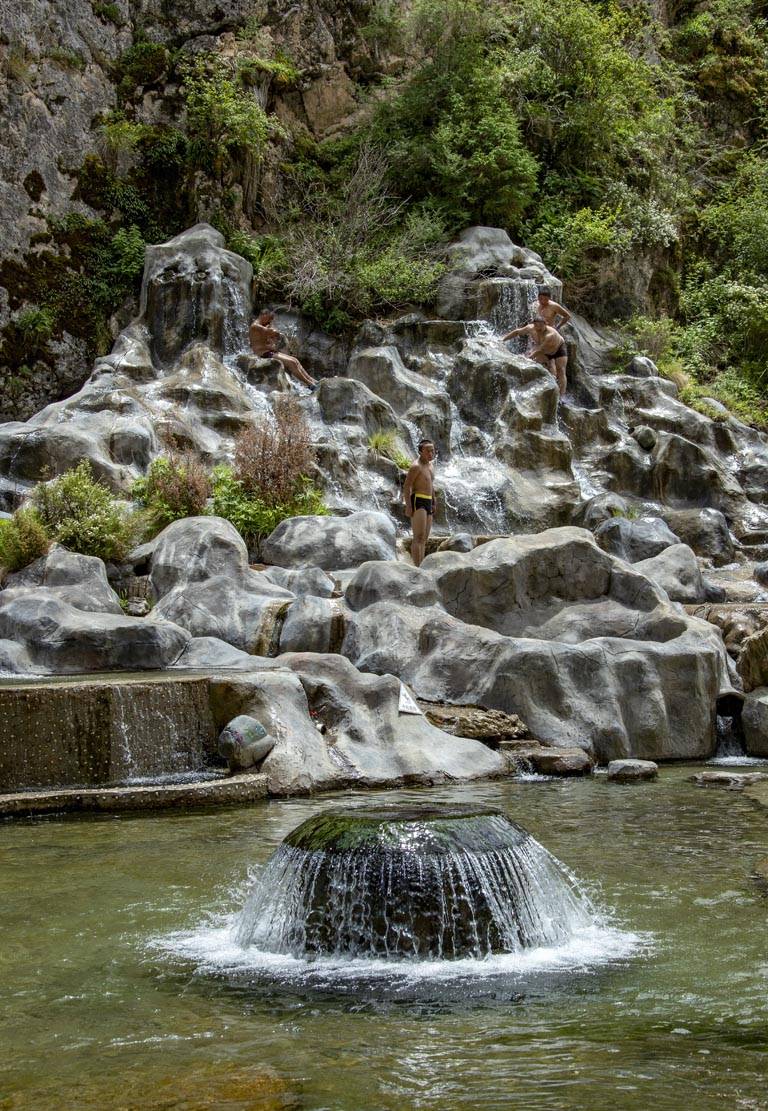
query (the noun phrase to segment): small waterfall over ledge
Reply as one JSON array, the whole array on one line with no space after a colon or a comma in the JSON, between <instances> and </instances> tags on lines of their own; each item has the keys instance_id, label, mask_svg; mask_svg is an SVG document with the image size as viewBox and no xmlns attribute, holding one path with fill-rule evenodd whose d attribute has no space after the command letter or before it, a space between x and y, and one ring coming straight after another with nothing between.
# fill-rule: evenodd
<instances>
[{"instance_id":1,"label":"small waterfall over ledge","mask_svg":"<svg viewBox=\"0 0 768 1111\"><path fill-rule=\"evenodd\" d=\"M448 810L327 811L308 820L286 838L267 864L236 925L236 940L241 947L299 958L325 957L423 961L474 959L566 944L575 932L592 924L595 910L562 865L527 832L497 811L456 808Z\"/></svg>"}]
</instances>

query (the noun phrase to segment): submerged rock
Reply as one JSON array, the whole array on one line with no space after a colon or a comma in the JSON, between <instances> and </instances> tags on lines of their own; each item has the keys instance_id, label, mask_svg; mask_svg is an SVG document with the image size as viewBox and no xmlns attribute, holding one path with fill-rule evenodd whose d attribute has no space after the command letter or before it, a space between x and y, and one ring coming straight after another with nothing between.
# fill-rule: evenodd
<instances>
[{"instance_id":1,"label":"submerged rock","mask_svg":"<svg viewBox=\"0 0 768 1111\"><path fill-rule=\"evenodd\" d=\"M623 783L654 780L658 774L658 766L654 761L636 760L615 760L608 763L607 774L608 780Z\"/></svg>"}]
</instances>

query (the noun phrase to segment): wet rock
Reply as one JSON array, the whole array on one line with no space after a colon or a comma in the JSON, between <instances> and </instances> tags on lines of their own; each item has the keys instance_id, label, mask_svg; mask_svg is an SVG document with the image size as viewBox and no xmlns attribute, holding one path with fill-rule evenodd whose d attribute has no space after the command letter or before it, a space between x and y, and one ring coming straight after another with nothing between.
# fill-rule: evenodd
<instances>
[{"instance_id":1,"label":"wet rock","mask_svg":"<svg viewBox=\"0 0 768 1111\"><path fill-rule=\"evenodd\" d=\"M756 564L753 568L753 577L761 586L768 587L768 562L763 562Z\"/></svg>"},{"instance_id":2,"label":"wet rock","mask_svg":"<svg viewBox=\"0 0 768 1111\"><path fill-rule=\"evenodd\" d=\"M381 347L357 350L349 362L348 375L369 387L372 392L387 402L398 416L417 425L420 435L433 439L439 451L445 451L449 448L451 423L450 402L444 391L427 378L410 370L403 363L396 347Z\"/></svg>"},{"instance_id":3,"label":"wet rock","mask_svg":"<svg viewBox=\"0 0 768 1111\"><path fill-rule=\"evenodd\" d=\"M336 762L348 782L366 785L460 781L504 774L506 765L502 757L476 740L448 735L430 724L422 715L399 713L401 682L393 675L374 676L361 673L342 657L300 653L281 657L281 661L291 667L301 679L312 710L325 727L325 739Z\"/></svg>"},{"instance_id":4,"label":"wet rock","mask_svg":"<svg viewBox=\"0 0 768 1111\"><path fill-rule=\"evenodd\" d=\"M679 539L659 517L643 517L636 519L614 517L599 525L594 531L595 539L602 549L630 563L634 563L654 557L672 545L679 545Z\"/></svg>"},{"instance_id":5,"label":"wet rock","mask_svg":"<svg viewBox=\"0 0 768 1111\"><path fill-rule=\"evenodd\" d=\"M647 426L642 425L633 429L631 434L641 448L647 451L650 451L656 446L657 438L655 431Z\"/></svg>"},{"instance_id":6,"label":"wet rock","mask_svg":"<svg viewBox=\"0 0 768 1111\"><path fill-rule=\"evenodd\" d=\"M551 749L538 749L530 753L528 757L534 768L539 774L566 777L590 775L594 766L594 759L581 748L552 747Z\"/></svg>"},{"instance_id":7,"label":"wet rock","mask_svg":"<svg viewBox=\"0 0 768 1111\"><path fill-rule=\"evenodd\" d=\"M746 693L768 685L768 627L759 630L749 636L742 642L741 651L736 665Z\"/></svg>"},{"instance_id":8,"label":"wet rock","mask_svg":"<svg viewBox=\"0 0 768 1111\"><path fill-rule=\"evenodd\" d=\"M609 781L624 783L654 780L658 774L658 766L654 761L638 760L615 760L608 763L607 776Z\"/></svg>"},{"instance_id":9,"label":"wet rock","mask_svg":"<svg viewBox=\"0 0 768 1111\"><path fill-rule=\"evenodd\" d=\"M361 511L345 517L323 516L306 516L290 518L282 522L261 545L260 554L264 562L290 568L319 566L326 571L357 566L369 560L386 560L395 558L396 529L391 519L382 513Z\"/></svg>"},{"instance_id":10,"label":"wet rock","mask_svg":"<svg viewBox=\"0 0 768 1111\"><path fill-rule=\"evenodd\" d=\"M182 626L196 637L215 637L247 652L268 655L276 653L281 618L295 596L249 568L247 549L241 537L229 522L215 516L182 519L168 526L159 536L152 561L151 580L153 590L158 599L153 614Z\"/></svg>"},{"instance_id":11,"label":"wet rock","mask_svg":"<svg viewBox=\"0 0 768 1111\"><path fill-rule=\"evenodd\" d=\"M628 364L624 373L631 376L642 378L657 377L659 373L655 363L650 358L638 355L632 358Z\"/></svg>"},{"instance_id":12,"label":"wet rock","mask_svg":"<svg viewBox=\"0 0 768 1111\"><path fill-rule=\"evenodd\" d=\"M734 790L740 790L762 782L768 780L768 774L754 772L750 773L730 771L708 771L695 774L690 780L700 787L719 787Z\"/></svg>"},{"instance_id":13,"label":"wet rock","mask_svg":"<svg viewBox=\"0 0 768 1111\"><path fill-rule=\"evenodd\" d=\"M699 565L693 552L686 544L677 543L670 546L652 558L641 560L634 564L636 570L648 577L664 590L672 601L690 604L706 600L708 594Z\"/></svg>"},{"instance_id":14,"label":"wet rock","mask_svg":"<svg viewBox=\"0 0 768 1111\"><path fill-rule=\"evenodd\" d=\"M749 756L758 757L768 757L768 687L761 687L753 690L745 696L741 717L746 751Z\"/></svg>"},{"instance_id":15,"label":"wet rock","mask_svg":"<svg viewBox=\"0 0 768 1111\"><path fill-rule=\"evenodd\" d=\"M593 531L600 525L615 518L626 518L630 508L629 502L624 498L612 492L606 492L590 498L579 511L576 522Z\"/></svg>"}]
</instances>

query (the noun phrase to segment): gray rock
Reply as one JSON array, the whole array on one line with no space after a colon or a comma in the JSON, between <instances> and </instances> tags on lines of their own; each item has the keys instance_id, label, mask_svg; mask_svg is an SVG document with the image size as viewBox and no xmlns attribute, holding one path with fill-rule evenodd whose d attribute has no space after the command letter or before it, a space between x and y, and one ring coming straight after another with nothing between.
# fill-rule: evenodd
<instances>
[{"instance_id":1,"label":"gray rock","mask_svg":"<svg viewBox=\"0 0 768 1111\"><path fill-rule=\"evenodd\" d=\"M256 765L275 747L276 739L268 734L261 723L249 715L239 715L227 724L220 734L218 740L218 754L226 759L231 773L250 768Z\"/></svg>"},{"instance_id":2,"label":"gray rock","mask_svg":"<svg viewBox=\"0 0 768 1111\"><path fill-rule=\"evenodd\" d=\"M697 555L710 560L716 566L722 566L732 563L735 558L735 549L728 523L723 513L713 508L693 509L675 509L663 508L661 514L674 533L679 536L682 542L689 545Z\"/></svg>"},{"instance_id":3,"label":"gray rock","mask_svg":"<svg viewBox=\"0 0 768 1111\"><path fill-rule=\"evenodd\" d=\"M600 524L594 531L595 539L602 549L630 563L634 563L654 557L667 548L680 543L679 539L659 517L643 517L636 519L615 517Z\"/></svg>"},{"instance_id":4,"label":"gray rock","mask_svg":"<svg viewBox=\"0 0 768 1111\"><path fill-rule=\"evenodd\" d=\"M581 509L577 516L576 522L593 531L600 525L615 518L622 518L627 516L630 506L626 499L612 492L608 492L591 497Z\"/></svg>"},{"instance_id":5,"label":"gray rock","mask_svg":"<svg viewBox=\"0 0 768 1111\"><path fill-rule=\"evenodd\" d=\"M216 517L199 517L180 520L170 525L159 535L152 562L151 585L158 600L153 613L185 628L195 637L215 637L235 647L256 654L268 655L276 653L281 620L294 595L271 582L263 575L249 569L246 545L230 522Z\"/></svg>"},{"instance_id":6,"label":"gray rock","mask_svg":"<svg viewBox=\"0 0 768 1111\"><path fill-rule=\"evenodd\" d=\"M279 652L305 652L334 653L339 651L344 638L346 624L344 612L338 603L325 598L312 597L307 595L297 599L289 608L280 633Z\"/></svg>"},{"instance_id":7,"label":"gray rock","mask_svg":"<svg viewBox=\"0 0 768 1111\"><path fill-rule=\"evenodd\" d=\"M438 551L453 551L466 552L471 551L474 546L474 540L470 533L458 533L449 537L441 542L438 547Z\"/></svg>"},{"instance_id":8,"label":"gray rock","mask_svg":"<svg viewBox=\"0 0 768 1111\"><path fill-rule=\"evenodd\" d=\"M753 568L753 577L761 586L768 587L768 561L755 564Z\"/></svg>"},{"instance_id":9,"label":"gray rock","mask_svg":"<svg viewBox=\"0 0 768 1111\"><path fill-rule=\"evenodd\" d=\"M172 667L179 669L204 670L209 671L230 670L253 671L272 670L280 668L274 659L252 655L235 647L216 637L207 636L192 638Z\"/></svg>"},{"instance_id":10,"label":"gray rock","mask_svg":"<svg viewBox=\"0 0 768 1111\"><path fill-rule=\"evenodd\" d=\"M260 550L261 558L267 563L289 568L320 567L325 570L354 567L370 560L387 560L395 558L396 530L391 518L381 513L371 512L357 512L346 517L324 516L307 516L290 518L282 522L263 543Z\"/></svg>"},{"instance_id":11,"label":"gray rock","mask_svg":"<svg viewBox=\"0 0 768 1111\"><path fill-rule=\"evenodd\" d=\"M415 606L393 599L386 568L368 580L366 591L355 599L342 652L364 671L398 674L420 698L463 704L475 703L518 715L539 739L559 747L580 746L602 761L620 757L659 758L710 757L714 751L714 704L722 685L730 686L720 632L705 622L686 616L647 578L599 549L586 530L567 528L486 543L465 554L440 552L425 559L419 573L433 582L441 600L436 604Z\"/></svg>"},{"instance_id":12,"label":"gray rock","mask_svg":"<svg viewBox=\"0 0 768 1111\"><path fill-rule=\"evenodd\" d=\"M631 376L643 378L654 377L658 376L658 369L653 361L647 357L638 355L632 358L626 368L625 373Z\"/></svg>"},{"instance_id":13,"label":"gray rock","mask_svg":"<svg viewBox=\"0 0 768 1111\"><path fill-rule=\"evenodd\" d=\"M349 782L372 786L469 780L504 774L506 765L502 757L478 741L449 735L429 724L423 716L399 712L401 682L392 675L377 676L361 674L344 658L311 654L291 654L280 658L300 676L311 707L325 727L325 737L334 758Z\"/></svg>"},{"instance_id":14,"label":"gray rock","mask_svg":"<svg viewBox=\"0 0 768 1111\"><path fill-rule=\"evenodd\" d=\"M611 761L608 765L607 774L608 780L623 783L655 780L658 774L658 766L654 761L640 760L630 760L624 759Z\"/></svg>"},{"instance_id":15,"label":"gray rock","mask_svg":"<svg viewBox=\"0 0 768 1111\"><path fill-rule=\"evenodd\" d=\"M345 601L352 610L359 610L385 597L392 602L399 601L410 606L432 606L440 602L440 594L432 577L423 575L420 569L407 564L371 561L364 564L353 575L345 590Z\"/></svg>"},{"instance_id":16,"label":"gray rock","mask_svg":"<svg viewBox=\"0 0 768 1111\"><path fill-rule=\"evenodd\" d=\"M703 579L699 565L693 552L687 545L678 543L670 546L652 558L638 561L634 564L635 570L647 576L665 591L672 601L689 604L710 600L707 596L708 592Z\"/></svg>"},{"instance_id":17,"label":"gray rock","mask_svg":"<svg viewBox=\"0 0 768 1111\"><path fill-rule=\"evenodd\" d=\"M588 753L579 748L538 748L529 754L528 758L538 774L567 777L590 775L594 766L594 761Z\"/></svg>"},{"instance_id":18,"label":"gray rock","mask_svg":"<svg viewBox=\"0 0 768 1111\"><path fill-rule=\"evenodd\" d=\"M264 577L274 584L291 592L298 597L306 595L322 598L330 598L334 592L335 586L333 579L324 571L316 567L308 567L295 570L279 567L268 567L263 573Z\"/></svg>"},{"instance_id":19,"label":"gray rock","mask_svg":"<svg viewBox=\"0 0 768 1111\"><path fill-rule=\"evenodd\" d=\"M744 733L745 748L748 755L754 757L768 757L768 687L758 687L745 696L743 704L741 720Z\"/></svg>"},{"instance_id":20,"label":"gray rock","mask_svg":"<svg viewBox=\"0 0 768 1111\"><path fill-rule=\"evenodd\" d=\"M632 432L633 437L642 449L650 452L655 446L657 441L657 437L654 430L645 425L641 425L634 428Z\"/></svg>"},{"instance_id":21,"label":"gray rock","mask_svg":"<svg viewBox=\"0 0 768 1111\"><path fill-rule=\"evenodd\" d=\"M45 556L41 557L22 570L7 576L5 586L7 591L44 587L59 599L80 610L121 615L122 611L119 598L109 585L103 560L97 558L73 553L58 545L54 545Z\"/></svg>"}]
</instances>

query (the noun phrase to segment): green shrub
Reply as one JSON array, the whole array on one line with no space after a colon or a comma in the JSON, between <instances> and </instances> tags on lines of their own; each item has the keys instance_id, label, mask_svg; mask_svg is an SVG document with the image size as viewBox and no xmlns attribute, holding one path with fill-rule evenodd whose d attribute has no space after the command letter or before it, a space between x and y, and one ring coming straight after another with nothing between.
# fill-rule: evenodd
<instances>
[{"instance_id":1,"label":"green shrub","mask_svg":"<svg viewBox=\"0 0 768 1111\"><path fill-rule=\"evenodd\" d=\"M204 514L212 489L210 476L202 464L192 456L169 455L157 458L152 462L146 475L135 482L132 489L132 497L146 508L145 517L152 536L176 520Z\"/></svg>"},{"instance_id":2,"label":"green shrub","mask_svg":"<svg viewBox=\"0 0 768 1111\"><path fill-rule=\"evenodd\" d=\"M249 546L253 548L259 539L270 534L283 519L300 515L322 515L328 512L320 493L307 478L298 482L290 499L284 503L266 502L259 496L247 492L242 481L237 478L231 467L220 465L213 469L213 498L211 511L214 515L223 517L231 522Z\"/></svg>"},{"instance_id":3,"label":"green shrub","mask_svg":"<svg viewBox=\"0 0 768 1111\"><path fill-rule=\"evenodd\" d=\"M34 508L29 507L17 510L10 520L0 520L0 566L10 572L19 570L47 553L51 543L41 519Z\"/></svg>"},{"instance_id":4,"label":"green shrub","mask_svg":"<svg viewBox=\"0 0 768 1111\"><path fill-rule=\"evenodd\" d=\"M268 287L273 281L286 272L288 265L288 257L285 245L278 236L270 235L253 236L237 228L227 235L228 248L246 259L253 267L254 279L261 288Z\"/></svg>"},{"instance_id":5,"label":"green shrub","mask_svg":"<svg viewBox=\"0 0 768 1111\"><path fill-rule=\"evenodd\" d=\"M381 429L369 435L368 442L369 449L376 454L380 455L394 463L399 469L407 471L411 465L411 460L403 449L396 431L392 429Z\"/></svg>"},{"instance_id":6,"label":"green shrub","mask_svg":"<svg viewBox=\"0 0 768 1111\"><path fill-rule=\"evenodd\" d=\"M53 334L55 327L55 316L49 308L30 308L23 311L16 317L15 324L22 336L32 344L37 345L49 339Z\"/></svg>"},{"instance_id":7,"label":"green shrub","mask_svg":"<svg viewBox=\"0 0 768 1111\"><path fill-rule=\"evenodd\" d=\"M187 128L190 139L190 154L196 164L206 169L212 166L215 174L221 176L230 154L238 150L247 152L257 160L261 158L270 134L275 128L254 95L244 88L237 75L223 59L210 55L195 57L182 67L183 79L182 92L187 108Z\"/></svg>"},{"instance_id":8,"label":"green shrub","mask_svg":"<svg viewBox=\"0 0 768 1111\"><path fill-rule=\"evenodd\" d=\"M160 43L142 39L136 42L123 53L115 65L115 75L119 83L119 91L123 97L130 96L136 88L154 84L166 74L170 63L170 54L167 48Z\"/></svg>"},{"instance_id":9,"label":"green shrub","mask_svg":"<svg viewBox=\"0 0 768 1111\"><path fill-rule=\"evenodd\" d=\"M94 13L99 18L111 22L117 26L121 26L123 22L119 8L116 3L99 3L97 2L92 5Z\"/></svg>"},{"instance_id":10,"label":"green shrub","mask_svg":"<svg viewBox=\"0 0 768 1111\"><path fill-rule=\"evenodd\" d=\"M125 506L102 484L94 479L90 462L85 460L51 482L38 484L32 495L33 505L49 537L72 551L106 560L122 559L136 540L138 525L135 515L127 513Z\"/></svg>"}]
</instances>

